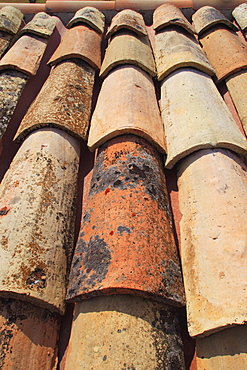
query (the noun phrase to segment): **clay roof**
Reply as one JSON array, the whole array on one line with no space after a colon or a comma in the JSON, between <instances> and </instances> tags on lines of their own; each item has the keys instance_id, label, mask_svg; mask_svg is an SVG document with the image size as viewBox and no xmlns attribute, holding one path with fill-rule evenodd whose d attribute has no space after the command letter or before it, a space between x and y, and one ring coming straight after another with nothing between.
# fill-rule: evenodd
<instances>
[{"instance_id":1,"label":"clay roof","mask_svg":"<svg viewBox=\"0 0 247 370\"><path fill-rule=\"evenodd\" d=\"M220 9L226 7L219 2L216 7L183 1L176 6L171 4L109 1L73 2L47 0L39 3L0 7L0 260L0 321L3 340L0 344L0 369L120 369L217 369L246 368L246 351L243 347L246 336L246 195L247 109L245 92L247 80L247 46L245 38L247 25L247 5L237 1L234 9Z\"/></svg>"}]
</instances>

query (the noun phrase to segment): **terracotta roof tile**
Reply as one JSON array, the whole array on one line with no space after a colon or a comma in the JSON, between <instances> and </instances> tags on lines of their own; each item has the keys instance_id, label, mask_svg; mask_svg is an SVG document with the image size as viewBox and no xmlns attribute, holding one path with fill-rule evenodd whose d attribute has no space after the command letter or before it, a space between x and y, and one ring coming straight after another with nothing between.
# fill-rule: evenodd
<instances>
[{"instance_id":1,"label":"terracotta roof tile","mask_svg":"<svg viewBox=\"0 0 247 370\"><path fill-rule=\"evenodd\" d=\"M101 67L100 74L101 77L105 77L113 68L119 65L126 64L131 64L136 65L148 73L152 76L155 76L156 73L154 60L149 40L148 40L147 36L139 36L126 30L122 30L115 34L112 38L108 47Z\"/></svg>"},{"instance_id":2,"label":"terracotta roof tile","mask_svg":"<svg viewBox=\"0 0 247 370\"><path fill-rule=\"evenodd\" d=\"M160 158L150 144L135 136L127 135L110 140L100 148L93 174L89 196L80 234L74 255L68 291L68 299L75 301L102 294L119 294L124 293L156 298L175 305L183 305L183 290L179 262L170 224L171 220L164 175Z\"/></svg>"},{"instance_id":3,"label":"terracotta roof tile","mask_svg":"<svg viewBox=\"0 0 247 370\"><path fill-rule=\"evenodd\" d=\"M207 30L218 24L222 24L226 26L235 31L238 29L233 23L220 12L214 8L210 6L203 6L195 13L192 16L192 17L196 31L200 36L203 33Z\"/></svg>"},{"instance_id":4,"label":"terracotta roof tile","mask_svg":"<svg viewBox=\"0 0 247 370\"><path fill-rule=\"evenodd\" d=\"M247 356L245 350L245 345L247 338L247 325L235 325L237 326L230 327L219 332L213 334L205 338L199 338L196 340L197 354L196 360L199 368L205 369L224 369L228 368L232 369L236 368L243 369L247 367ZM231 353L236 353L236 355L231 355Z\"/></svg>"},{"instance_id":5,"label":"terracotta roof tile","mask_svg":"<svg viewBox=\"0 0 247 370\"><path fill-rule=\"evenodd\" d=\"M81 25L74 27L67 31L62 40L62 41L49 61L49 64L53 65L63 60L67 60L73 58L79 58L85 61L94 68L99 69L101 65L101 35L96 31L87 27L89 26Z\"/></svg>"},{"instance_id":6,"label":"terracotta roof tile","mask_svg":"<svg viewBox=\"0 0 247 370\"><path fill-rule=\"evenodd\" d=\"M204 336L220 330L231 325L242 324L246 323L246 270L243 258L246 242L245 222L246 218L246 192L247 186L246 167L243 161L231 151L215 149L198 151L180 162L178 177L179 197L180 208L183 215L180 225L181 229L181 255L187 303L187 308L190 336Z\"/></svg>"},{"instance_id":7,"label":"terracotta roof tile","mask_svg":"<svg viewBox=\"0 0 247 370\"><path fill-rule=\"evenodd\" d=\"M21 72L12 70L8 70L0 72L0 84L1 88L0 103L0 139L4 135L10 120L16 107L22 92L26 84L28 79L27 75Z\"/></svg>"},{"instance_id":8,"label":"terracotta roof tile","mask_svg":"<svg viewBox=\"0 0 247 370\"><path fill-rule=\"evenodd\" d=\"M105 18L104 14L97 9L93 7L88 6L81 9L77 11L72 19L68 22L67 27L67 28L71 28L80 24L83 23L87 24L100 33L103 33L104 31L105 22Z\"/></svg>"},{"instance_id":9,"label":"terracotta roof tile","mask_svg":"<svg viewBox=\"0 0 247 370\"><path fill-rule=\"evenodd\" d=\"M237 126L213 82L210 77L194 69L187 69L183 68L170 74L162 83L161 90L161 101L160 105L164 124L167 142L167 150L168 154L166 162L167 168L172 168L180 159L193 152L203 148L218 147L230 149L242 155L246 155L247 151L247 142Z\"/></svg>"},{"instance_id":10,"label":"terracotta roof tile","mask_svg":"<svg viewBox=\"0 0 247 370\"><path fill-rule=\"evenodd\" d=\"M13 34L16 34L20 28L23 17L23 14L19 10L12 6L4 6L0 11L0 30L3 31Z\"/></svg>"},{"instance_id":11,"label":"terracotta roof tile","mask_svg":"<svg viewBox=\"0 0 247 370\"><path fill-rule=\"evenodd\" d=\"M246 89L247 77L247 70L243 70L243 71L238 72L231 75L227 78L226 79L226 84L231 96L238 113L244 129L246 134L247 132L247 114L246 97L245 93Z\"/></svg>"},{"instance_id":12,"label":"terracotta roof tile","mask_svg":"<svg viewBox=\"0 0 247 370\"><path fill-rule=\"evenodd\" d=\"M161 32L156 33L155 38L155 58L157 69L158 80L161 80L174 71L182 67L193 67L206 73L211 76L214 75L214 70L194 36L189 33L185 34L180 29L174 28L166 28Z\"/></svg>"},{"instance_id":13,"label":"terracotta roof tile","mask_svg":"<svg viewBox=\"0 0 247 370\"><path fill-rule=\"evenodd\" d=\"M93 68L83 61L79 59L71 59L62 62L52 69L51 73L34 102L23 119L16 135L16 140L20 141L32 131L42 127L53 126L68 132L74 136L81 137L86 140L91 110L91 104L95 73Z\"/></svg>"},{"instance_id":14,"label":"terracotta roof tile","mask_svg":"<svg viewBox=\"0 0 247 370\"><path fill-rule=\"evenodd\" d=\"M134 32L138 35L143 36L147 35L147 32L143 18L141 14L129 9L126 9L119 12L112 18L112 20L111 24L106 34L106 37L109 37L113 35L113 34L121 29L128 29Z\"/></svg>"},{"instance_id":15,"label":"terracotta roof tile","mask_svg":"<svg viewBox=\"0 0 247 370\"><path fill-rule=\"evenodd\" d=\"M72 368L81 369L86 368L88 363L94 369L108 370L111 369L145 369L154 370L159 367L163 369L169 369L170 365L175 363L176 369L185 369L180 337L178 317L177 313L173 308L157 302L137 297L118 295L94 298L87 301L76 303L75 308L75 315L76 319L73 323L67 360L65 368L68 370ZM80 343L80 346L75 346L74 343Z\"/></svg>"},{"instance_id":16,"label":"terracotta roof tile","mask_svg":"<svg viewBox=\"0 0 247 370\"><path fill-rule=\"evenodd\" d=\"M15 69L20 71L28 75L35 75L37 71L46 48L47 44L47 40L38 36L32 35L33 36L23 35L20 39L19 38L9 51L4 55L0 61L0 70L7 69Z\"/></svg>"},{"instance_id":17,"label":"terracotta roof tile","mask_svg":"<svg viewBox=\"0 0 247 370\"><path fill-rule=\"evenodd\" d=\"M74 17L68 10L77 9L86 2L48 0L42 4L19 4L25 13L42 8L55 15L56 27L48 41L44 36L15 34L0 29L0 43L4 54L0 82L1 131L5 134L0 141L0 175L6 173L0 186L0 316L2 340L0 344L0 367L6 370L13 368L70 370L74 366L82 370L89 368L109 370L131 367L197 370L195 366L219 368L219 355L225 368L240 367L247 362L241 346L245 339L234 340L245 332L246 312L245 224L246 216L246 142L216 89L224 96L227 105L233 107L233 101L245 126L245 107L246 43L240 31L237 35L232 29L230 9L224 11L206 19L206 29L198 35L221 81L209 79L213 71L192 33L193 29L189 22L194 11L190 8L179 10L165 3L154 12L154 24L152 28L152 14L157 2L129 1L128 7L139 9L138 13L127 10L124 1L97 1L91 4L105 11L90 7L80 9ZM64 315L57 355L57 341L60 319L65 307L64 300L74 242L77 242L68 293L69 302L76 301L74 319L72 302ZM161 82L151 79L157 75L148 36L153 40L154 32L162 41L156 48ZM177 247L180 251L186 292L189 330L192 336L199 337L194 342L186 333L185 307L175 308L184 304L184 291ZM132 16L126 19L126 12L142 22L140 26L146 36L128 29ZM95 155L86 149L87 134L91 113L93 109L89 146L98 148ZM100 48L105 52L107 41L108 45L101 73L105 80L99 78ZM107 27L111 22L109 40L101 41L105 18ZM177 321L178 311L181 315L183 349ZM166 132L167 158L156 151L164 152L164 128ZM218 7L234 6L232 1L219 1ZM22 119L16 138L24 143L20 146L12 140ZM25 22L32 20L28 27L35 21L32 14L25 14ZM160 124L158 101L162 110L164 126ZM226 344L232 356L219 352ZM12 37L20 37L7 52ZM202 1L193 2L195 9L201 7ZM36 71L42 57L42 63L36 75L29 76ZM52 69L45 65L51 57ZM44 55L38 49L40 45L45 49ZM167 164L169 171L163 168L165 159ZM227 328L237 323L239 328ZM64 13L56 13L60 6ZM117 8L126 9L117 14ZM62 25L68 23L69 31ZM84 217L80 227L81 213Z\"/></svg>"},{"instance_id":18,"label":"terracotta roof tile","mask_svg":"<svg viewBox=\"0 0 247 370\"><path fill-rule=\"evenodd\" d=\"M156 98L154 86L151 77L139 68L132 65L124 65L116 68L110 72L103 83L92 118L89 136L88 145L91 150L97 147L113 137L126 133L132 133L143 137L153 144L162 152L166 150L164 131Z\"/></svg>"},{"instance_id":19,"label":"terracotta roof tile","mask_svg":"<svg viewBox=\"0 0 247 370\"><path fill-rule=\"evenodd\" d=\"M79 161L79 142L67 134L55 129L44 129L33 132L24 142L14 159L1 184L0 218L1 238L1 255L4 260L1 267L0 276L0 286L1 296L30 301L39 306L48 308L52 311L63 312L64 308L64 298L67 279L67 274L73 247L74 210L72 206L75 196L77 176Z\"/></svg>"},{"instance_id":20,"label":"terracotta roof tile","mask_svg":"<svg viewBox=\"0 0 247 370\"><path fill-rule=\"evenodd\" d=\"M247 30L247 5L246 3L242 3L244 4L241 4L233 10L232 14L235 19L242 30L245 31Z\"/></svg>"},{"instance_id":21,"label":"terracotta roof tile","mask_svg":"<svg viewBox=\"0 0 247 370\"><path fill-rule=\"evenodd\" d=\"M247 46L234 31L220 26L219 26L212 29L206 34L201 37L200 41L203 46L203 48L206 53L209 60L215 69L218 80L221 80L229 76L229 75L242 69L247 69Z\"/></svg>"},{"instance_id":22,"label":"terracotta roof tile","mask_svg":"<svg viewBox=\"0 0 247 370\"><path fill-rule=\"evenodd\" d=\"M53 369L57 361L57 346L58 334L60 323L60 319L59 315L52 313L47 310L30 304L31 303L10 299L0 298L0 315L1 339L0 350L1 348L0 366L2 370L6 370L10 368L21 369L21 368L30 369L37 369L41 367L45 370Z\"/></svg>"},{"instance_id":23,"label":"terracotta roof tile","mask_svg":"<svg viewBox=\"0 0 247 370\"><path fill-rule=\"evenodd\" d=\"M56 25L56 18L52 17L47 14L43 12L39 12L41 13L37 13L27 25L21 29L21 30L18 34L19 37L23 35L24 34L32 34L37 35L43 37L49 38L53 32Z\"/></svg>"},{"instance_id":24,"label":"terracotta roof tile","mask_svg":"<svg viewBox=\"0 0 247 370\"><path fill-rule=\"evenodd\" d=\"M11 40L13 39L13 35L10 34L3 31L0 31L0 59L5 52L10 44Z\"/></svg>"},{"instance_id":25,"label":"terracotta roof tile","mask_svg":"<svg viewBox=\"0 0 247 370\"><path fill-rule=\"evenodd\" d=\"M194 28L180 10L175 6L171 4L165 3L157 8L154 12L153 17L153 29L158 30L168 26L179 26L181 27L190 33L194 34L195 33L195 29Z\"/></svg>"}]
</instances>

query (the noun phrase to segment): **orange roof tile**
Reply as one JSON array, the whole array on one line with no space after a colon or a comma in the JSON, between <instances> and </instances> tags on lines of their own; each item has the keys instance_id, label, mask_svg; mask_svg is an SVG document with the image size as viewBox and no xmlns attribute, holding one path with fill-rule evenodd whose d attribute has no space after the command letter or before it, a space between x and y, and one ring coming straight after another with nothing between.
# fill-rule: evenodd
<instances>
[{"instance_id":1,"label":"orange roof tile","mask_svg":"<svg viewBox=\"0 0 247 370\"><path fill-rule=\"evenodd\" d=\"M213 2L201 0L176 1L177 8L161 1L124 0L110 1L48 1L42 4L18 4L25 14L24 22L32 21L18 33L20 20L12 22L13 17L8 15L7 29L0 29L3 56L0 62L0 138L0 174L4 176L0 186L0 256L2 263L0 271L0 320L3 339L0 344L0 367L6 370L10 367L70 370L72 366L107 370L134 366L154 370L158 367L190 370L218 363L218 355L210 347L211 341L200 337L212 338L214 348L220 349L222 334L227 330L227 343L238 363L246 361L239 342L234 342L237 330L225 329L230 325L238 324L240 332L245 330L245 264L245 172L246 140L237 125L245 125L246 42L234 33L230 10L219 12L210 8L210 15L200 17L204 24L197 23L202 9L193 15L203 50L194 37L191 22L192 8L178 10L182 6L200 8ZM182 335L178 327L176 306L185 304L178 249L181 257L185 286L189 328L191 335L200 338L193 341L186 333L186 318L181 314ZM72 302L64 317L57 349L57 342L61 318L65 308L65 293L69 281L68 301L76 301L74 319ZM147 34L153 39L156 28L156 49L158 80L151 46ZM216 1L215 8L226 8L242 2ZM205 49L219 80L209 78L213 71L204 54ZM97 152L93 155L85 148L91 120L91 128L88 145ZM64 12L52 17L42 14L33 16L38 10L53 14L59 10ZM55 22L48 31L41 23L45 20ZM228 366L232 361L224 352L220 358ZM38 22L43 36L33 34ZM76 247L69 280L69 268L76 241ZM100 47L104 59L100 77L98 72L101 62ZM237 109L234 114L236 122L226 106ZM15 136L23 144L18 145L11 139ZM160 122L159 105L161 109L164 126ZM0 28L5 21L0 12ZM101 39L108 27L107 40ZM160 6L155 12L152 26L152 10ZM166 138L168 155L164 154ZM192 361L196 343L197 354ZM72 320L73 324L70 341L69 337Z\"/></svg>"}]
</instances>

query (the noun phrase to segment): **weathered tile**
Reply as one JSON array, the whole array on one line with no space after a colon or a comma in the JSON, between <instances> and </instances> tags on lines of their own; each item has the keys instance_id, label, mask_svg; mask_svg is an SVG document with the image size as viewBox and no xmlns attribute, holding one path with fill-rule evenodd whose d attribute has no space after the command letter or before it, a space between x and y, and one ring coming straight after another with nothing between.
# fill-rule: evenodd
<instances>
[{"instance_id":1,"label":"weathered tile","mask_svg":"<svg viewBox=\"0 0 247 370\"><path fill-rule=\"evenodd\" d=\"M68 132L72 135L86 139L88 130L91 111L91 106L95 72L93 68L83 61L79 59L74 59L62 62L53 68L50 75L46 81L37 97L24 117L18 130L15 139L20 141L32 131L38 128L50 126L56 127Z\"/></svg>"},{"instance_id":2,"label":"weathered tile","mask_svg":"<svg viewBox=\"0 0 247 370\"><path fill-rule=\"evenodd\" d=\"M20 28L23 17L23 15L21 11L12 6L4 6L0 11L0 30L3 31L13 34L16 34Z\"/></svg>"},{"instance_id":3,"label":"weathered tile","mask_svg":"<svg viewBox=\"0 0 247 370\"><path fill-rule=\"evenodd\" d=\"M173 29L169 28L164 30L163 32L160 32L155 35L155 59L156 63L158 80L162 80L168 75L175 70L182 67L193 67L202 71L206 73L211 76L214 75L214 70L207 59L207 58L194 36L190 34L185 34L178 29Z\"/></svg>"},{"instance_id":4,"label":"weathered tile","mask_svg":"<svg viewBox=\"0 0 247 370\"><path fill-rule=\"evenodd\" d=\"M165 152L166 148L164 130L159 111L153 83L151 77L143 71L137 67L125 65L127 66L121 66L111 71L104 81L102 86L92 118L89 134L88 145L91 151L113 137L126 133L132 133L143 137L156 146L161 152Z\"/></svg>"},{"instance_id":5,"label":"weathered tile","mask_svg":"<svg viewBox=\"0 0 247 370\"><path fill-rule=\"evenodd\" d=\"M24 34L32 34L37 35L43 37L49 38L53 32L56 25L56 18L52 17L47 14L43 12L39 12L33 17L31 21L27 23L25 27L24 26L18 34L19 37L23 35Z\"/></svg>"},{"instance_id":6,"label":"weathered tile","mask_svg":"<svg viewBox=\"0 0 247 370\"><path fill-rule=\"evenodd\" d=\"M95 69L99 69L101 65L101 35L97 32L95 30L91 29L86 26L81 25L72 28L66 32L60 44L50 59L48 63L52 65L56 64L62 60L67 60L73 58L79 58L85 61Z\"/></svg>"},{"instance_id":7,"label":"weathered tile","mask_svg":"<svg viewBox=\"0 0 247 370\"><path fill-rule=\"evenodd\" d=\"M5 32L4 31L0 31L0 59L5 52L10 44L11 40L13 39L13 35Z\"/></svg>"},{"instance_id":8,"label":"weathered tile","mask_svg":"<svg viewBox=\"0 0 247 370\"><path fill-rule=\"evenodd\" d=\"M5 132L16 107L22 92L28 80L28 76L21 72L13 70L0 71L0 92L1 90L0 99L0 140Z\"/></svg>"},{"instance_id":9,"label":"weathered tile","mask_svg":"<svg viewBox=\"0 0 247 370\"><path fill-rule=\"evenodd\" d=\"M141 14L134 11L130 9L124 9L116 14L112 19L111 25L110 26L106 34L106 37L110 37L113 34L121 29L128 29L134 32L138 35L147 35L147 32L144 20Z\"/></svg>"},{"instance_id":10,"label":"weathered tile","mask_svg":"<svg viewBox=\"0 0 247 370\"><path fill-rule=\"evenodd\" d=\"M77 11L72 19L68 22L67 27L68 28L74 27L76 25L83 23L85 23L89 25L93 28L100 33L103 33L104 31L105 22L105 18L104 14L97 9L93 7L87 6Z\"/></svg>"},{"instance_id":11,"label":"weathered tile","mask_svg":"<svg viewBox=\"0 0 247 370\"><path fill-rule=\"evenodd\" d=\"M122 135L114 139L111 139L100 148L94 169L90 191L79 237L74 254L67 297L73 301L95 296L121 293L138 295L168 302L172 305L180 305L184 303L183 289L179 261L171 227L171 217L168 197L162 163L157 151L147 142L143 139L133 135Z\"/></svg>"},{"instance_id":12,"label":"weathered tile","mask_svg":"<svg viewBox=\"0 0 247 370\"><path fill-rule=\"evenodd\" d=\"M11 297L28 301L52 311L63 312L64 308L64 298L73 245L74 233L74 203L77 185L77 175L79 163L79 142L65 132L51 128L37 130L27 138L16 155L0 186L0 226L1 230L0 247L1 268L0 273L0 297Z\"/></svg>"},{"instance_id":13,"label":"weathered tile","mask_svg":"<svg viewBox=\"0 0 247 370\"><path fill-rule=\"evenodd\" d=\"M180 159L193 152L199 149L214 147L218 147L230 149L242 155L246 156L247 150L247 142L243 135L240 131L235 122L211 78L201 72L191 69L181 69L174 72L163 81L161 89L161 111L165 129L165 133L167 141L167 157L166 164L167 168L172 168Z\"/></svg>"},{"instance_id":14,"label":"weathered tile","mask_svg":"<svg viewBox=\"0 0 247 370\"><path fill-rule=\"evenodd\" d=\"M194 34L195 32L194 28L183 14L179 8L178 8L174 5L167 3L160 5L154 12L153 15L153 29L158 30L167 26L175 26L173 25L179 26L191 33Z\"/></svg>"},{"instance_id":15,"label":"weathered tile","mask_svg":"<svg viewBox=\"0 0 247 370\"><path fill-rule=\"evenodd\" d=\"M75 308L74 320L70 340L69 347L65 369L70 370L74 368L81 370L92 368L105 370L114 369L147 369L151 370L164 369L169 369L184 370L185 368L177 313L173 308L157 302L127 295L113 295L115 296L101 297L94 298L87 301L76 303Z\"/></svg>"},{"instance_id":16,"label":"weathered tile","mask_svg":"<svg viewBox=\"0 0 247 370\"><path fill-rule=\"evenodd\" d=\"M16 41L16 42L11 48L3 57L0 61L0 70L7 69L16 69L28 75L35 75L37 71L46 48L47 44L47 40L38 36L33 35L31 36L25 35Z\"/></svg>"},{"instance_id":17,"label":"weathered tile","mask_svg":"<svg viewBox=\"0 0 247 370\"><path fill-rule=\"evenodd\" d=\"M207 30L212 27L218 24L222 24L234 30L234 31L238 30L238 28L224 16L221 12L210 6L203 6L192 15L193 24L194 24L196 32L200 35Z\"/></svg>"},{"instance_id":18,"label":"weathered tile","mask_svg":"<svg viewBox=\"0 0 247 370\"><path fill-rule=\"evenodd\" d=\"M239 369L246 369L247 367L246 340L247 342L247 325L238 325L221 331L211 335L209 337L197 339L196 342L196 355L197 353L196 361L198 370L202 370L206 369L209 370L222 369L226 370Z\"/></svg>"},{"instance_id":19,"label":"weathered tile","mask_svg":"<svg viewBox=\"0 0 247 370\"><path fill-rule=\"evenodd\" d=\"M233 152L222 149L209 149L195 152L181 161L178 174L179 199L180 209L183 216L180 223L181 239L181 256L186 296L189 332L191 336L205 336L232 325L246 323L246 314L247 290L246 288L247 270L244 262L246 255L246 250L247 176L247 168L243 161Z\"/></svg>"},{"instance_id":20,"label":"weathered tile","mask_svg":"<svg viewBox=\"0 0 247 370\"><path fill-rule=\"evenodd\" d=\"M31 370L36 369L48 370L55 369L57 361L57 344L60 321L59 315L52 313L45 309L32 305L29 303L12 299L8 299L0 298L0 318L1 334L0 349L1 353L0 360L0 367L2 370L21 369Z\"/></svg>"},{"instance_id":21,"label":"weathered tile","mask_svg":"<svg viewBox=\"0 0 247 370\"><path fill-rule=\"evenodd\" d=\"M107 75L110 71L112 69L118 65L125 64L132 64L136 65L142 69L147 72L152 76L155 76L156 72L155 68L155 64L150 44L147 36L138 36L126 30L122 30L112 37L111 41L107 49L101 68L100 72L100 76L103 77Z\"/></svg>"},{"instance_id":22,"label":"weathered tile","mask_svg":"<svg viewBox=\"0 0 247 370\"><path fill-rule=\"evenodd\" d=\"M211 32L206 35L201 37L200 41L207 56L210 62L215 69L218 80L228 77L229 75L242 69L247 69L247 45L240 38L236 33L229 29L222 27L218 28L214 28Z\"/></svg>"},{"instance_id":23,"label":"weathered tile","mask_svg":"<svg viewBox=\"0 0 247 370\"><path fill-rule=\"evenodd\" d=\"M233 10L232 14L235 19L242 30L245 31L247 30L247 4L245 3L243 3L241 4Z\"/></svg>"},{"instance_id":24,"label":"weathered tile","mask_svg":"<svg viewBox=\"0 0 247 370\"><path fill-rule=\"evenodd\" d=\"M238 72L229 76L226 80L226 84L238 113L239 117L241 121L246 134L247 134L247 101L246 97L247 75L247 70L243 70L243 71Z\"/></svg>"}]
</instances>

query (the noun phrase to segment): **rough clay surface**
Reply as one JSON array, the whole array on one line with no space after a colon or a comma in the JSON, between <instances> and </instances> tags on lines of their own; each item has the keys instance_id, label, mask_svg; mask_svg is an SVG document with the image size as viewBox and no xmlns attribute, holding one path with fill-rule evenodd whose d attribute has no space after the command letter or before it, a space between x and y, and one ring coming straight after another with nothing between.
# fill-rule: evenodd
<instances>
[{"instance_id":1,"label":"rough clay surface","mask_svg":"<svg viewBox=\"0 0 247 370\"><path fill-rule=\"evenodd\" d=\"M200 40L204 50L210 62L215 69L218 80L228 77L229 75L242 69L247 69L247 46L245 42L233 31L229 29L221 27L217 28L213 28L211 32L204 35Z\"/></svg>"},{"instance_id":2,"label":"rough clay surface","mask_svg":"<svg viewBox=\"0 0 247 370\"><path fill-rule=\"evenodd\" d=\"M18 39L8 52L4 55L0 61L0 70L7 69L16 69L28 75L35 75L39 67L42 58L46 48L48 40L35 35L24 35Z\"/></svg>"},{"instance_id":3,"label":"rough clay surface","mask_svg":"<svg viewBox=\"0 0 247 370\"><path fill-rule=\"evenodd\" d=\"M247 247L246 225L247 207L247 168L237 155L227 150L201 150L189 156L181 162L178 175L179 199L180 210L182 214L182 219L180 223L181 241L181 255L186 295L189 332L191 336L205 336L234 324L242 324L246 322L247 282L247 271L246 267Z\"/></svg>"},{"instance_id":4,"label":"rough clay surface","mask_svg":"<svg viewBox=\"0 0 247 370\"><path fill-rule=\"evenodd\" d=\"M247 355L246 351L247 333L247 325L239 325L226 329L225 329L213 334L208 337L196 340L196 360L197 370L209 370L222 369L226 370L239 369L243 370L247 368Z\"/></svg>"},{"instance_id":5,"label":"rough clay surface","mask_svg":"<svg viewBox=\"0 0 247 370\"><path fill-rule=\"evenodd\" d=\"M157 102L153 81L149 75L137 67L127 65L118 67L111 71L104 81L102 86L92 118L89 134L88 145L91 150L101 145L109 139L124 133L134 133L145 138L153 144L162 152L166 151L164 130Z\"/></svg>"},{"instance_id":6,"label":"rough clay surface","mask_svg":"<svg viewBox=\"0 0 247 370\"><path fill-rule=\"evenodd\" d=\"M15 157L0 186L0 257L1 261L0 280L0 295L31 301L40 306L44 306L51 310L62 312L64 308L64 298L73 245L74 231L74 201L77 185L77 176L79 157L79 144L76 139L59 130L47 128L34 132L26 139Z\"/></svg>"},{"instance_id":7,"label":"rough clay surface","mask_svg":"<svg viewBox=\"0 0 247 370\"><path fill-rule=\"evenodd\" d=\"M105 57L102 64L100 72L100 76L103 77L107 75L111 69L118 65L125 64L133 64L139 67L150 74L151 76L155 76L156 72L154 59L149 41L147 36L138 36L132 33L127 30L121 30L113 37L106 51Z\"/></svg>"},{"instance_id":8,"label":"rough clay surface","mask_svg":"<svg viewBox=\"0 0 247 370\"><path fill-rule=\"evenodd\" d=\"M5 31L11 34L16 34L20 28L23 17L23 15L20 10L19 10L12 6L4 6L0 11L0 29L1 31Z\"/></svg>"},{"instance_id":9,"label":"rough clay surface","mask_svg":"<svg viewBox=\"0 0 247 370\"><path fill-rule=\"evenodd\" d=\"M49 64L56 64L62 60L68 60L74 58L79 58L85 61L90 65L97 70L101 65L101 35L96 31L87 27L88 26L79 25L67 31L62 40L62 41L49 61Z\"/></svg>"},{"instance_id":10,"label":"rough clay surface","mask_svg":"<svg viewBox=\"0 0 247 370\"><path fill-rule=\"evenodd\" d=\"M130 9L125 9L120 12L117 13L115 17L112 18L112 21L110 26L107 32L106 37L109 37L116 32L121 29L129 29L138 34L139 35L147 35L147 32L144 20L141 14L134 11Z\"/></svg>"},{"instance_id":11,"label":"rough clay surface","mask_svg":"<svg viewBox=\"0 0 247 370\"><path fill-rule=\"evenodd\" d=\"M1 58L7 49L13 37L14 36L10 34L3 31L0 31L0 58Z\"/></svg>"},{"instance_id":12,"label":"rough clay surface","mask_svg":"<svg viewBox=\"0 0 247 370\"><path fill-rule=\"evenodd\" d=\"M182 158L191 153L199 149L214 147L228 148L242 155L246 155L247 147L247 141L240 131L211 78L201 72L194 69L181 69L174 72L163 81L161 89L161 108L167 142L167 155L166 165L169 169Z\"/></svg>"},{"instance_id":13,"label":"rough clay surface","mask_svg":"<svg viewBox=\"0 0 247 370\"><path fill-rule=\"evenodd\" d=\"M184 67L193 67L206 73L211 76L214 75L214 70L194 36L182 30L170 28L169 29L165 28L164 30L156 34L155 39L155 58L157 70L158 80L162 80L166 76L176 69Z\"/></svg>"},{"instance_id":14,"label":"rough clay surface","mask_svg":"<svg viewBox=\"0 0 247 370\"><path fill-rule=\"evenodd\" d=\"M210 6L203 6L195 13L192 16L193 23L195 27L196 31L199 35L204 32L208 29L218 24L222 24L227 26L235 31L238 29L234 24L219 11L216 9Z\"/></svg>"},{"instance_id":15,"label":"rough clay surface","mask_svg":"<svg viewBox=\"0 0 247 370\"><path fill-rule=\"evenodd\" d=\"M76 303L74 319L65 369L70 370L73 368L80 370L88 369L93 370L126 369L145 370L185 370L177 313L173 308L165 305L138 297L116 295L118 296L111 296L94 298L84 302Z\"/></svg>"},{"instance_id":16,"label":"rough clay surface","mask_svg":"<svg viewBox=\"0 0 247 370\"><path fill-rule=\"evenodd\" d=\"M171 227L171 216L162 163L156 150L146 141L133 135L123 135L109 141L100 148L92 177L90 191L73 260L67 297L76 300L98 295L124 293L156 298L174 305L182 305L184 301L182 280L178 256Z\"/></svg>"},{"instance_id":17,"label":"rough clay surface","mask_svg":"<svg viewBox=\"0 0 247 370\"><path fill-rule=\"evenodd\" d=\"M71 19L67 25L67 28L71 28L77 24L83 22L81 23L85 23L89 25L93 28L100 33L103 33L105 24L105 18L104 14L97 9L93 7L87 6L89 7L84 7L76 12L74 17Z\"/></svg>"},{"instance_id":18,"label":"rough clay surface","mask_svg":"<svg viewBox=\"0 0 247 370\"><path fill-rule=\"evenodd\" d=\"M0 139L4 134L16 107L22 92L28 80L28 76L21 72L12 70L0 71Z\"/></svg>"},{"instance_id":19,"label":"rough clay surface","mask_svg":"<svg viewBox=\"0 0 247 370\"><path fill-rule=\"evenodd\" d=\"M240 27L243 31L246 31L247 27L247 5L246 3L242 3L244 4L241 4L233 10L232 14L235 19Z\"/></svg>"},{"instance_id":20,"label":"rough clay surface","mask_svg":"<svg viewBox=\"0 0 247 370\"><path fill-rule=\"evenodd\" d=\"M160 6L154 11L153 16L153 28L156 30L172 25L174 26L175 25L183 28L187 31L193 34L195 33L195 32L194 28L183 14L180 9L176 7L177 6L171 4L165 3Z\"/></svg>"},{"instance_id":21,"label":"rough clay surface","mask_svg":"<svg viewBox=\"0 0 247 370\"><path fill-rule=\"evenodd\" d=\"M43 12L38 12L33 18L26 26L22 28L18 35L19 37L24 34L35 34L39 36L49 38L53 32L56 25L56 18L52 17L47 14Z\"/></svg>"},{"instance_id":22,"label":"rough clay surface","mask_svg":"<svg viewBox=\"0 0 247 370\"><path fill-rule=\"evenodd\" d=\"M23 119L15 137L18 140L20 140L32 131L38 128L48 126L57 127L72 134L72 135L86 139L91 111L93 85L95 72L93 68L83 61L77 59L62 62L54 68L42 88L39 94Z\"/></svg>"},{"instance_id":23,"label":"rough clay surface","mask_svg":"<svg viewBox=\"0 0 247 370\"><path fill-rule=\"evenodd\" d=\"M233 74L226 79L226 84L239 116L246 134L247 134L247 110L246 97L247 75L247 70L244 70Z\"/></svg>"},{"instance_id":24,"label":"rough clay surface","mask_svg":"<svg viewBox=\"0 0 247 370\"><path fill-rule=\"evenodd\" d=\"M12 299L8 299L0 298L0 366L1 370L12 370L10 369L21 370L25 369L28 370L50 370L56 368L57 358L57 346L58 334L60 323L60 318L58 314L53 314L47 310L34 306L29 303Z\"/></svg>"}]
</instances>

